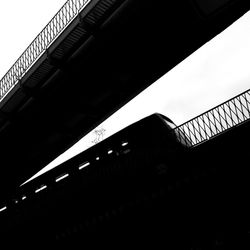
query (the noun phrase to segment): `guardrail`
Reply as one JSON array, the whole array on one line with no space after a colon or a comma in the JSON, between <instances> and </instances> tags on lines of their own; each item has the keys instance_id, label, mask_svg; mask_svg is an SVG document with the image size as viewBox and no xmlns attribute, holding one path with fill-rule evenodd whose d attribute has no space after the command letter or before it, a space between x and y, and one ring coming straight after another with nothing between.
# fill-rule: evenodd
<instances>
[{"instance_id":1,"label":"guardrail","mask_svg":"<svg viewBox=\"0 0 250 250\"><path fill-rule=\"evenodd\" d=\"M51 20L32 42L3 77L0 81L0 103L8 93L21 79L25 74L31 67L48 48L62 32L71 22L78 14L82 9L86 7L91 0L68 0L55 15Z\"/></svg>"},{"instance_id":2,"label":"guardrail","mask_svg":"<svg viewBox=\"0 0 250 250\"><path fill-rule=\"evenodd\" d=\"M175 128L175 131L180 140L184 142L187 145L191 146L195 146L207 140L224 132L229 129L242 123L246 121L250 118L250 90L248 90L227 101L204 113L194 118Z\"/></svg>"}]
</instances>

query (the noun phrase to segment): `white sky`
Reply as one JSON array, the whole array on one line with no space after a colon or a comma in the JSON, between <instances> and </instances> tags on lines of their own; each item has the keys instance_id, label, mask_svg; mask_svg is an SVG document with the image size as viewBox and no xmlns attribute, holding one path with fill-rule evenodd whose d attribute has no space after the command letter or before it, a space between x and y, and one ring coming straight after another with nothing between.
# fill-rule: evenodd
<instances>
[{"instance_id":1,"label":"white sky","mask_svg":"<svg viewBox=\"0 0 250 250\"><path fill-rule=\"evenodd\" d=\"M0 45L0 78L4 75L15 62L33 40L52 18L61 7L67 0L12 0L8 1L0 0Z\"/></svg>"},{"instance_id":2,"label":"white sky","mask_svg":"<svg viewBox=\"0 0 250 250\"><path fill-rule=\"evenodd\" d=\"M178 125L236 95L250 88L250 72L249 68L250 62L250 14L249 12L235 23L186 59L148 88L99 126L105 129L105 138L120 130L130 124L146 116L155 112L161 113L169 117ZM0 1L0 30L1 34L0 47L0 77L6 72L29 44L48 22L59 9L64 4L65 0L55 0L51 1L47 0L40 1L24 0ZM38 175L54 167L91 146L94 137L93 132L86 136L71 148L52 162L41 171Z\"/></svg>"}]
</instances>

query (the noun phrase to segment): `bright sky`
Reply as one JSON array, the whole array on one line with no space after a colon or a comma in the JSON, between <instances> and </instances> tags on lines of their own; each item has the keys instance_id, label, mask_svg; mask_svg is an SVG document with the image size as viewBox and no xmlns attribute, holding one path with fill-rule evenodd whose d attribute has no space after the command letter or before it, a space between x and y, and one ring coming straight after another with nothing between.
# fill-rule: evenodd
<instances>
[{"instance_id":1,"label":"bright sky","mask_svg":"<svg viewBox=\"0 0 250 250\"><path fill-rule=\"evenodd\" d=\"M67 0L40 0L42 1L34 0L16 0L6 1L0 0L0 32L1 36L0 45L0 79L4 75L28 46L39 33L62 6Z\"/></svg>"},{"instance_id":2,"label":"bright sky","mask_svg":"<svg viewBox=\"0 0 250 250\"><path fill-rule=\"evenodd\" d=\"M99 126L105 129L105 138L120 130L130 124L142 118L155 112L161 113L169 117L178 125L236 95L250 88L250 72L249 68L250 62L250 13L249 12L227 29L194 53L161 78ZM48 22L59 9L64 4L65 0L55 0L51 1L47 0L39 1L25 0L13 1L0 1L0 30L1 34L0 47L0 76L5 73L29 44ZM93 145L94 136L93 132L91 132L71 148L52 162L41 171L38 175L56 166Z\"/></svg>"}]
</instances>

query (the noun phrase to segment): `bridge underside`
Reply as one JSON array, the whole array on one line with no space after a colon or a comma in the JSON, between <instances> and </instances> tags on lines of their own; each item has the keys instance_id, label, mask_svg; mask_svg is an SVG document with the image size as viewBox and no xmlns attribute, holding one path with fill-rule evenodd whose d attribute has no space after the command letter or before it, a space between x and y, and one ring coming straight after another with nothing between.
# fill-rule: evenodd
<instances>
[{"instance_id":1,"label":"bridge underside","mask_svg":"<svg viewBox=\"0 0 250 250\"><path fill-rule=\"evenodd\" d=\"M248 141L250 136L249 131L250 123L249 121L187 151L180 150L168 151L165 140L159 140L157 129L152 133L158 142L159 148L153 146L154 142L146 147L141 146L147 144L148 138L143 140L143 134L135 130L129 130L131 138L127 138L126 132L116 138L112 137L110 139L119 151L116 143L120 139L126 137L129 141L128 146L132 151L128 154L120 155L119 164L115 163L117 158L103 157L97 165L93 164L88 170L79 172L75 166L87 156L91 158L91 153L96 153L98 146L101 153L110 143L98 145L93 152L84 153L59 168L53 170L27 185L21 193L27 194L27 199L2 212L0 233L9 245L13 242L20 242L26 245L39 242L46 246L53 243L57 246L64 246L68 243L72 249L81 243L99 246L114 246L115 250L118 244L145 246L151 245L158 246L164 246L169 249L249 249L249 238L246 234L249 230L249 203L247 199L249 192L249 172L246 157L249 151L244 140ZM70 165L74 171L70 172L70 177L56 184L52 181L57 174L69 171ZM32 191L42 183L48 184L48 188L37 195ZM159 126L155 126L160 131L164 139L167 134L162 131ZM127 162L134 163L128 167ZM161 148L165 151L157 151ZM79 173L74 175L75 170ZM154 126L154 122L149 125Z\"/></svg>"},{"instance_id":2,"label":"bridge underside","mask_svg":"<svg viewBox=\"0 0 250 250\"><path fill-rule=\"evenodd\" d=\"M223 30L242 15L249 9L247 1L241 1L209 17L196 10L192 1L183 0L170 2L166 1L147 1L129 1L121 1L103 21L91 30L91 36L85 41L79 41L66 59L60 60L56 58L56 49L47 55L46 59L47 67L51 67L51 71L33 84L31 74L24 79L21 88L17 86L15 94L5 103L1 105L0 122L0 147L1 157L0 196L4 197L18 185L34 174L109 116L144 89L210 39ZM33 71L33 76L42 72L41 67Z\"/></svg>"}]
</instances>

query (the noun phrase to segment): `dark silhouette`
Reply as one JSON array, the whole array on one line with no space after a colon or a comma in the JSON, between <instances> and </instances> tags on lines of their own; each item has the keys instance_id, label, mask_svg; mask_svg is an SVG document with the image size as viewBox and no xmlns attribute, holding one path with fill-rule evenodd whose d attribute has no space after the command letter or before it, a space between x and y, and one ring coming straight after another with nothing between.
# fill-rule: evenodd
<instances>
[{"instance_id":1,"label":"dark silhouette","mask_svg":"<svg viewBox=\"0 0 250 250\"><path fill-rule=\"evenodd\" d=\"M244 166L245 159L239 158L239 154L247 155L248 149L241 143L241 139L249 129L249 122L242 125L207 142L194 147L186 146L170 126L171 120L159 114L154 114L139 121L39 177L21 187L11 200L6 203L6 208L0 212L1 230L1 235L8 244L15 243L26 246L35 242L40 245L62 247L68 244L72 248L83 247L128 247L132 245L138 247L164 247L172 249L240 249L247 245L247 226L249 222L248 210L249 206L245 198L249 192L248 171Z\"/></svg>"},{"instance_id":2,"label":"dark silhouette","mask_svg":"<svg viewBox=\"0 0 250 250\"><path fill-rule=\"evenodd\" d=\"M0 235L2 245L9 249L12 245L20 247L65 247L69 244L69 249L90 247L115 248L150 247L155 249L161 246L167 249L249 249L249 207L247 198L249 194L249 173L246 161L249 149L244 142L249 142L249 120L244 121L239 126L212 138L200 138L199 142L207 141L194 147L191 140L180 130L172 130L172 121L158 113L145 118L20 188L21 184L139 93L201 46L226 28L250 9L250 0L188 0L170 1L138 0L91 0L86 6L85 1L69 0L35 39L0 82L0 145L1 159L0 190ZM77 9L79 3L83 4L83 8ZM198 131L203 128L193 126Z\"/></svg>"},{"instance_id":3,"label":"dark silhouette","mask_svg":"<svg viewBox=\"0 0 250 250\"><path fill-rule=\"evenodd\" d=\"M144 89L209 40L222 31L249 10L250 0L213 1L215 11L210 15L206 15L197 4L204 5L212 0L197 1L193 0L166 1L144 0L92 0L79 13L75 7L86 1L71 0L65 5L39 35L2 80L0 86L0 121L0 141L1 163L0 186L0 200L7 198L18 186L36 173L117 110ZM216 2L228 5L217 9ZM60 36L56 36L63 27L66 28ZM29 69L35 57L38 61ZM16 84L9 94L2 96Z\"/></svg>"}]
</instances>

